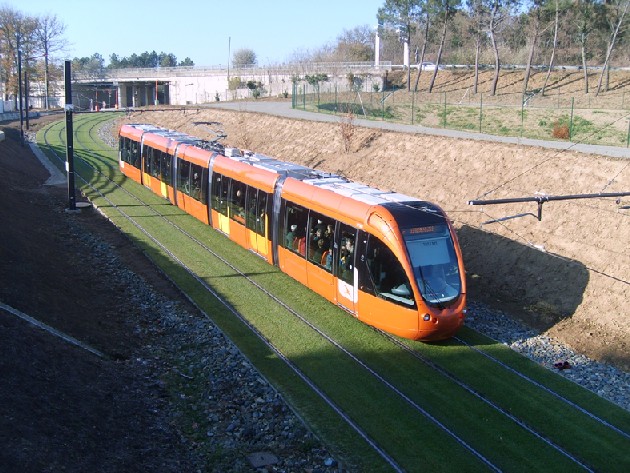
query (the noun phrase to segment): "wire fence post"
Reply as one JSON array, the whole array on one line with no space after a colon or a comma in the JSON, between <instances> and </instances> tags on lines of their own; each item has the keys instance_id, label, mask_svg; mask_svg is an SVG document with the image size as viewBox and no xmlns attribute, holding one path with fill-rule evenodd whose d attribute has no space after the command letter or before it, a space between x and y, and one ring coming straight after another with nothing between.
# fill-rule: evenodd
<instances>
[{"instance_id":1,"label":"wire fence post","mask_svg":"<svg viewBox=\"0 0 630 473\"><path fill-rule=\"evenodd\" d=\"M574 103L574 97L572 97L571 102L571 111L570 115L569 132L569 139L570 143L572 141L573 131L573 123Z\"/></svg>"},{"instance_id":2,"label":"wire fence post","mask_svg":"<svg viewBox=\"0 0 630 473\"><path fill-rule=\"evenodd\" d=\"M415 98L415 91L412 91L412 95L411 112L411 123L413 126L414 122L414 116Z\"/></svg>"},{"instance_id":3,"label":"wire fence post","mask_svg":"<svg viewBox=\"0 0 630 473\"><path fill-rule=\"evenodd\" d=\"M444 107L443 112L444 116L443 121L443 127L446 128L446 121L447 123L446 116L446 92L444 92Z\"/></svg>"},{"instance_id":4,"label":"wire fence post","mask_svg":"<svg viewBox=\"0 0 630 473\"><path fill-rule=\"evenodd\" d=\"M382 101L382 120L385 120L385 85L383 86Z\"/></svg>"},{"instance_id":5,"label":"wire fence post","mask_svg":"<svg viewBox=\"0 0 630 473\"><path fill-rule=\"evenodd\" d=\"M483 132L482 131L482 125L483 107L483 93L480 93L480 99L479 126L479 133Z\"/></svg>"},{"instance_id":6,"label":"wire fence post","mask_svg":"<svg viewBox=\"0 0 630 473\"><path fill-rule=\"evenodd\" d=\"M523 123L525 120L525 94L523 94L523 96L521 99L521 138L523 138Z\"/></svg>"}]
</instances>

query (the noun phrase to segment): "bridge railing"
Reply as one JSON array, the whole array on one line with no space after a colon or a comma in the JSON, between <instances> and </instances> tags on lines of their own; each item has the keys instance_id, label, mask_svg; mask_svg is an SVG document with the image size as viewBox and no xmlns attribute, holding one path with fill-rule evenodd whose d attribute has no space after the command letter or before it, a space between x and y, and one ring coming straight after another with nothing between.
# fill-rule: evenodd
<instances>
[{"instance_id":1,"label":"bridge railing","mask_svg":"<svg viewBox=\"0 0 630 473\"><path fill-rule=\"evenodd\" d=\"M75 71L72 78L77 81L107 81L130 78L136 79L178 77L178 76L195 77L220 73L227 73L228 67L224 65L214 66L184 66L172 67L138 68L103 69L95 71ZM311 62L267 65L249 65L229 68L230 73L235 75L276 74L307 74L319 72L337 73L376 70L380 71L391 70L392 66L391 61L381 61L377 68L373 61L363 62L327 62L315 63Z\"/></svg>"}]
</instances>

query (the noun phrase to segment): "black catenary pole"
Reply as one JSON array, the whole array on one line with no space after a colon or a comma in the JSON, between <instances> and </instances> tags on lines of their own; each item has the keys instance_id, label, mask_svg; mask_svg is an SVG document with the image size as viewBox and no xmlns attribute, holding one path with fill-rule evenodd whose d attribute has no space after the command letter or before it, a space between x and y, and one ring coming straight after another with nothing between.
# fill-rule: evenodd
<instances>
[{"instance_id":1,"label":"black catenary pole","mask_svg":"<svg viewBox=\"0 0 630 473\"><path fill-rule=\"evenodd\" d=\"M67 159L66 163L68 182L68 194L69 210L73 211L76 210L75 184L74 179L73 148L73 128L72 113L73 107L72 102L71 79L71 61L67 60L65 62L65 106L66 128L66 153Z\"/></svg>"}]
</instances>

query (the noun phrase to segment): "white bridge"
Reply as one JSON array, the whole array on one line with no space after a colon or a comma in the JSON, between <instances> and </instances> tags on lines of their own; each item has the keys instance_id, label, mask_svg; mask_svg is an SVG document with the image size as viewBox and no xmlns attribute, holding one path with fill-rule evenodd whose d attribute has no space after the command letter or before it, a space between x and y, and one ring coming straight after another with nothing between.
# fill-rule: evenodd
<instances>
[{"instance_id":1,"label":"white bridge","mask_svg":"<svg viewBox=\"0 0 630 473\"><path fill-rule=\"evenodd\" d=\"M347 79L350 73L363 79L364 87L371 89L373 83L378 83L382 88L383 76L392 69L391 62L382 62L377 66L372 62L360 62L358 63L311 63L274 66L256 66L240 68L228 68L224 66L208 67L164 67L136 69L104 69L93 73L79 72L73 73L73 105L80 109L120 108L150 105L192 105L250 97L254 89L258 89L263 97L291 96L294 79L303 79L305 75L327 74L330 85L340 91L347 90L352 86Z\"/></svg>"}]
</instances>

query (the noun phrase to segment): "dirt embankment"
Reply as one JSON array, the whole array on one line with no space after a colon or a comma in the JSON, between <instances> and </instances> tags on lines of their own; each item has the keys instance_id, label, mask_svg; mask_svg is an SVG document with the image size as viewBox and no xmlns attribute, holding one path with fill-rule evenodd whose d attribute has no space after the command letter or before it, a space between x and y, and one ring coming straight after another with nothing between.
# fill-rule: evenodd
<instances>
[{"instance_id":1,"label":"dirt embankment","mask_svg":"<svg viewBox=\"0 0 630 473\"><path fill-rule=\"evenodd\" d=\"M621 207L630 205L629 198L618 203L610 199L570 200L544 203L542 221L538 221L536 202L471 208L467 203L471 199L533 196L539 193L558 195L629 191L630 187L630 166L628 160L523 146L380 131L355 127L350 152L345 152L340 125L294 120L251 113L210 110L206 111L144 112L126 119L133 122L145 122L165 126L210 139L207 123L219 121L227 134L229 144L252 149L278 158L345 175L351 179L382 188L391 189L437 203L444 208L457 227L466 263L470 297L498 305L529 323L594 358L613 362L626 370L630 369L630 211Z\"/></svg>"}]
</instances>

